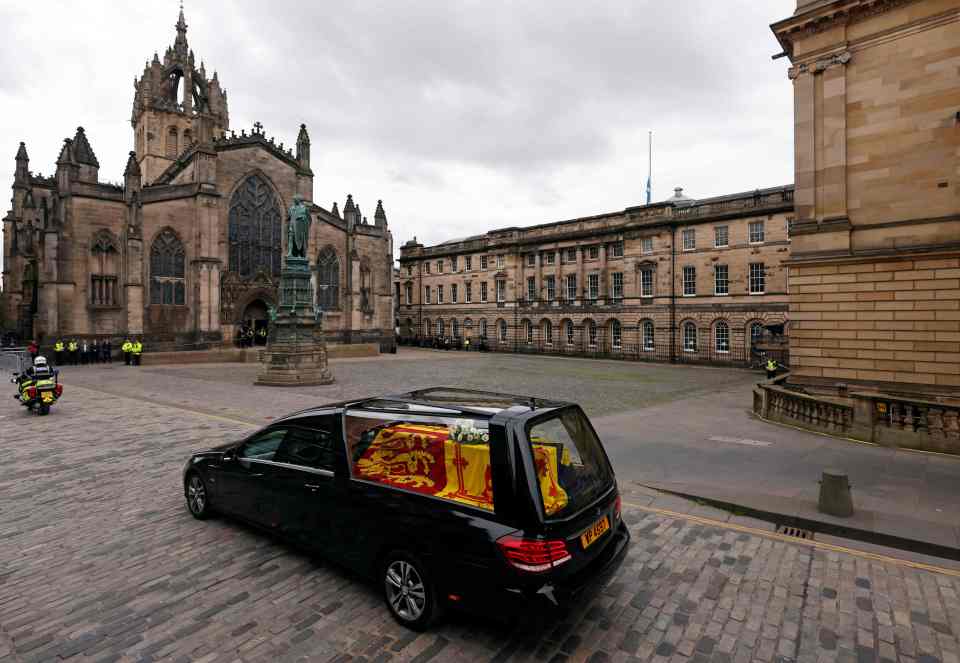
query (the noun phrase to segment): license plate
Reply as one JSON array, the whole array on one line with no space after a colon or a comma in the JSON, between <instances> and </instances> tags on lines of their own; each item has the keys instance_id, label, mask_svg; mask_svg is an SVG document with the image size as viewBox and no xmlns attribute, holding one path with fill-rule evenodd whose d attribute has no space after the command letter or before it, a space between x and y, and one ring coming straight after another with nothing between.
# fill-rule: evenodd
<instances>
[{"instance_id":1,"label":"license plate","mask_svg":"<svg viewBox=\"0 0 960 663\"><path fill-rule=\"evenodd\" d=\"M586 549L610 528L608 516L604 516L600 520L596 522L585 532L580 537L583 548Z\"/></svg>"},{"instance_id":2,"label":"license plate","mask_svg":"<svg viewBox=\"0 0 960 663\"><path fill-rule=\"evenodd\" d=\"M41 396L42 402L46 403L53 402L54 396L52 392L45 391L41 392Z\"/></svg>"}]
</instances>

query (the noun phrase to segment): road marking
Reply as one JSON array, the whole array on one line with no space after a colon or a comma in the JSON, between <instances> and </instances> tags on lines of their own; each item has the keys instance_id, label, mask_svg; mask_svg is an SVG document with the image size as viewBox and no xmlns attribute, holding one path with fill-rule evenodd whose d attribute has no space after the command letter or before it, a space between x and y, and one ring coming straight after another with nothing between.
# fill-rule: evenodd
<instances>
[{"instance_id":1,"label":"road marking","mask_svg":"<svg viewBox=\"0 0 960 663\"><path fill-rule=\"evenodd\" d=\"M829 551L847 554L867 559L930 572L960 578L960 570L951 569L855 549L814 540L801 539L794 537L780 534L771 530L763 530L751 527L649 506L643 506L623 501L624 505L644 511L672 518L682 519L701 524L740 532L797 545L802 545Z\"/></svg>"},{"instance_id":2,"label":"road marking","mask_svg":"<svg viewBox=\"0 0 960 663\"><path fill-rule=\"evenodd\" d=\"M723 442L758 447L766 447L771 446L771 442L762 441L742 438L737 438L721 436L711 436L708 440L719 442Z\"/></svg>"}]
</instances>

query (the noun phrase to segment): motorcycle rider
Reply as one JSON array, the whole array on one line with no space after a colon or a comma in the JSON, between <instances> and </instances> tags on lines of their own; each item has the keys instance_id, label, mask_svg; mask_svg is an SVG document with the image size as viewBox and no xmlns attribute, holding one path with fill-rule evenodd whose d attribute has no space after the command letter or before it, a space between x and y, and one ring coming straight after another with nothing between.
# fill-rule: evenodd
<instances>
[{"instance_id":1,"label":"motorcycle rider","mask_svg":"<svg viewBox=\"0 0 960 663\"><path fill-rule=\"evenodd\" d=\"M43 379L48 379L53 377L54 373L48 365L46 358L39 354L34 360L32 365L27 368L24 372L17 377L18 392L15 398L20 399L20 392L24 387L27 382L31 383Z\"/></svg>"}]
</instances>

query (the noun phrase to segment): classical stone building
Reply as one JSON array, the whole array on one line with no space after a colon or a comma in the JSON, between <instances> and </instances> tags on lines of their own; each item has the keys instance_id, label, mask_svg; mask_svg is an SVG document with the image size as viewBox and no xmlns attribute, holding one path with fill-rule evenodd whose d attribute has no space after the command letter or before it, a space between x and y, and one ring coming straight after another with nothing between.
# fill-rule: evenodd
<instances>
[{"instance_id":1,"label":"classical stone building","mask_svg":"<svg viewBox=\"0 0 960 663\"><path fill-rule=\"evenodd\" d=\"M792 65L789 71L795 96L796 218L791 231L790 296L792 379L810 388L832 388L841 382L849 388L956 395L960 383L960 0L799 0L794 15L771 26Z\"/></svg>"},{"instance_id":2,"label":"classical stone building","mask_svg":"<svg viewBox=\"0 0 960 663\"><path fill-rule=\"evenodd\" d=\"M420 340L441 337L483 339L494 350L614 356L639 359L714 361L747 361L752 347L772 331L783 332L787 316L788 278L783 263L789 255L788 226L793 214L793 188L788 186L699 200L684 196L679 188L668 201L600 215L522 228L513 227L426 247L414 239L401 246L397 315L401 338Z\"/></svg>"},{"instance_id":3,"label":"classical stone building","mask_svg":"<svg viewBox=\"0 0 960 663\"><path fill-rule=\"evenodd\" d=\"M230 130L227 95L215 71L210 77L187 44L187 26L181 9L174 43L161 58L155 53L136 80L131 120L134 150L129 153L122 186L101 182L96 154L82 127L64 141L52 178L32 174L24 142L17 151L12 206L3 223L4 271L2 301L5 319L16 321L21 337L36 337L49 344L58 336L145 336L149 348L193 347L232 341L239 323L266 324L268 307L277 303L277 287L286 240L286 211L296 194L310 203L313 220L309 242L317 303L324 309L325 330L330 342L392 342L392 239L382 204L378 203L371 224L349 195L341 215L335 202L329 210L314 204L309 135L302 124L292 150L266 135L259 124L238 133Z\"/></svg>"}]
</instances>

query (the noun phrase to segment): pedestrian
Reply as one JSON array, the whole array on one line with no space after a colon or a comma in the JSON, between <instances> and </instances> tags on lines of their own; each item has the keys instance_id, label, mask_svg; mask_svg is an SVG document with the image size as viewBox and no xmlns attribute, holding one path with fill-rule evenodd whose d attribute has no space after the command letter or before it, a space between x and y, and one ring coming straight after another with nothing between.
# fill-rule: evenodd
<instances>
[{"instance_id":1,"label":"pedestrian","mask_svg":"<svg viewBox=\"0 0 960 663\"><path fill-rule=\"evenodd\" d=\"M95 337L90 344L90 363L95 364L100 362L100 345L98 340Z\"/></svg>"},{"instance_id":2,"label":"pedestrian","mask_svg":"<svg viewBox=\"0 0 960 663\"><path fill-rule=\"evenodd\" d=\"M124 362L126 366L131 366L131 356L133 345L128 336L124 341L121 347L122 352L124 357Z\"/></svg>"},{"instance_id":3,"label":"pedestrian","mask_svg":"<svg viewBox=\"0 0 960 663\"><path fill-rule=\"evenodd\" d=\"M35 340L31 340L28 346L28 352L30 356L31 364L32 366L39 353L39 349L37 344Z\"/></svg>"},{"instance_id":4,"label":"pedestrian","mask_svg":"<svg viewBox=\"0 0 960 663\"><path fill-rule=\"evenodd\" d=\"M774 359L768 357L766 364L766 375L768 380L772 379L776 376L778 364Z\"/></svg>"},{"instance_id":5,"label":"pedestrian","mask_svg":"<svg viewBox=\"0 0 960 663\"><path fill-rule=\"evenodd\" d=\"M141 366L141 358L143 347L143 345L140 339L134 341L132 349L133 361L133 365L137 366Z\"/></svg>"},{"instance_id":6,"label":"pedestrian","mask_svg":"<svg viewBox=\"0 0 960 663\"><path fill-rule=\"evenodd\" d=\"M65 347L62 339L58 338L54 345L55 366L61 366L63 361L63 356Z\"/></svg>"},{"instance_id":7,"label":"pedestrian","mask_svg":"<svg viewBox=\"0 0 960 663\"><path fill-rule=\"evenodd\" d=\"M267 339L267 330L265 326L259 329L257 333L258 333L258 343L261 345L266 345Z\"/></svg>"},{"instance_id":8,"label":"pedestrian","mask_svg":"<svg viewBox=\"0 0 960 663\"><path fill-rule=\"evenodd\" d=\"M101 354L104 362L112 364L112 351L111 342L108 336L102 341L101 348Z\"/></svg>"},{"instance_id":9,"label":"pedestrian","mask_svg":"<svg viewBox=\"0 0 960 663\"><path fill-rule=\"evenodd\" d=\"M68 344L69 363L72 365L78 365L78 353L79 345L76 338L72 338Z\"/></svg>"},{"instance_id":10,"label":"pedestrian","mask_svg":"<svg viewBox=\"0 0 960 663\"><path fill-rule=\"evenodd\" d=\"M84 339L80 347L80 360L83 365L87 364L89 360L89 350L88 343L86 339Z\"/></svg>"}]
</instances>

